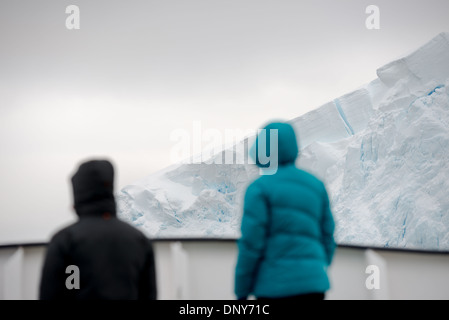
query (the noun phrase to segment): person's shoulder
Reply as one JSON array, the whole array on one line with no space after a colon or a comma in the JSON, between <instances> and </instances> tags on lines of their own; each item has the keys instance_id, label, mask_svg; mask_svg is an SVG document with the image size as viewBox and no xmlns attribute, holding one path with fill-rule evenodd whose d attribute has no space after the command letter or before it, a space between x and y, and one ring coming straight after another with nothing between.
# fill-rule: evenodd
<instances>
[{"instance_id":1,"label":"person's shoulder","mask_svg":"<svg viewBox=\"0 0 449 320\"><path fill-rule=\"evenodd\" d=\"M73 229L76 228L76 227L79 222L78 220L77 222L71 223L63 227L62 227L54 233L51 237L51 241L58 241L65 238L69 237Z\"/></svg>"},{"instance_id":2,"label":"person's shoulder","mask_svg":"<svg viewBox=\"0 0 449 320\"><path fill-rule=\"evenodd\" d=\"M326 190L324 182L322 180L312 173L300 168L297 168L297 170L302 179L302 180L306 181L309 185L317 189L317 191L323 192L321 191Z\"/></svg>"},{"instance_id":3,"label":"person's shoulder","mask_svg":"<svg viewBox=\"0 0 449 320\"><path fill-rule=\"evenodd\" d=\"M122 219L117 217L116 219L117 221L115 222L119 225L123 232L127 232L127 233L144 240L148 239L146 235L140 230L126 221L122 220Z\"/></svg>"},{"instance_id":4,"label":"person's shoulder","mask_svg":"<svg viewBox=\"0 0 449 320\"><path fill-rule=\"evenodd\" d=\"M297 168L298 172L305 178L310 180L311 181L315 183L322 183L320 179L312 173L303 169L299 168Z\"/></svg>"},{"instance_id":5,"label":"person's shoulder","mask_svg":"<svg viewBox=\"0 0 449 320\"><path fill-rule=\"evenodd\" d=\"M117 232L125 239L126 239L132 243L137 244L139 248L144 248L145 252L149 253L153 253L153 243L149 237L141 230L131 224L131 223L121 219L122 218L116 217L116 226L119 226L114 230Z\"/></svg>"},{"instance_id":6,"label":"person's shoulder","mask_svg":"<svg viewBox=\"0 0 449 320\"><path fill-rule=\"evenodd\" d=\"M76 227L79 222L79 221L70 224L58 230L52 235L48 244L50 246L56 248L67 248L70 244L72 236L73 231Z\"/></svg>"},{"instance_id":7,"label":"person's shoulder","mask_svg":"<svg viewBox=\"0 0 449 320\"><path fill-rule=\"evenodd\" d=\"M249 183L246 189L247 194L248 193L260 191L264 190L264 185L268 182L267 179L268 176L266 175L261 175L253 180L253 181Z\"/></svg>"}]
</instances>

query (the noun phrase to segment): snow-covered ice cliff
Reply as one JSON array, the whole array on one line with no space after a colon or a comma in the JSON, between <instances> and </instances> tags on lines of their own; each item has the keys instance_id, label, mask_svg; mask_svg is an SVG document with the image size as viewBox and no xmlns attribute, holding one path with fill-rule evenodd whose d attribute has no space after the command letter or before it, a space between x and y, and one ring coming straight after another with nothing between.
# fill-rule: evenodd
<instances>
[{"instance_id":1,"label":"snow-covered ice cliff","mask_svg":"<svg viewBox=\"0 0 449 320\"><path fill-rule=\"evenodd\" d=\"M315 174L326 182L337 227L335 235L337 242L358 245L400 247L438 250L449 250L449 33L441 33L416 51L377 70L377 79L304 115L290 121L297 131L301 152L297 165ZM213 158L206 163L196 164L179 163L124 187L117 196L120 216L142 229L151 237L238 237L243 195L247 185L260 173L253 164L214 164ZM223 151L230 153L242 152L242 147ZM239 144L248 144L246 139ZM214 157L223 157L220 153Z\"/></svg>"}]
</instances>

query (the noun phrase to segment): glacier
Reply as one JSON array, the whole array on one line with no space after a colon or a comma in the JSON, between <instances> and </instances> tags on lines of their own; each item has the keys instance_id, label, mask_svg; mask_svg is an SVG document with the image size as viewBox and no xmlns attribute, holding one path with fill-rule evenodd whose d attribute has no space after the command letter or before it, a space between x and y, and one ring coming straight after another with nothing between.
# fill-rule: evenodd
<instances>
[{"instance_id":1,"label":"glacier","mask_svg":"<svg viewBox=\"0 0 449 320\"><path fill-rule=\"evenodd\" d=\"M289 121L295 128L300 146L297 166L314 174L326 183L336 224L335 238L338 244L432 250L449 250L449 33L443 32L413 52L379 68L375 80L316 109ZM254 164L217 164L224 156L243 157L242 150L247 150L252 137L248 138L198 164L186 162L175 164L122 188L116 195L120 217L136 226L152 238L239 238L243 196L247 185L260 174Z\"/></svg>"}]
</instances>

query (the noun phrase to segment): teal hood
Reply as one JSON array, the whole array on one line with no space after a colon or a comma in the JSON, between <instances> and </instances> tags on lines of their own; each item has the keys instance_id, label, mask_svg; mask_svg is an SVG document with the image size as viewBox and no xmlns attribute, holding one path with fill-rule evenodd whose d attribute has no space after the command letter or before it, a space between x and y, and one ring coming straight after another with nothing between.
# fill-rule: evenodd
<instances>
[{"instance_id":1,"label":"teal hood","mask_svg":"<svg viewBox=\"0 0 449 320\"><path fill-rule=\"evenodd\" d=\"M292 126L287 123L277 122L273 122L264 127L265 130L259 133L254 144L251 148L250 155L259 167L265 168L273 164L271 163L267 163L265 157L270 158L270 162L275 160L281 166L294 163L298 155L299 150L295 132ZM272 153L276 152L277 156Z\"/></svg>"}]
</instances>

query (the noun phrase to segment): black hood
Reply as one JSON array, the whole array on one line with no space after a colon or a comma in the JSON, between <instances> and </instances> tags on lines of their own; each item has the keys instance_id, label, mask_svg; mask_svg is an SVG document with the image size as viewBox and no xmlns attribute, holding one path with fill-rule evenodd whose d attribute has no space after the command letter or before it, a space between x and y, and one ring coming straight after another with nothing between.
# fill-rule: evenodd
<instances>
[{"instance_id":1,"label":"black hood","mask_svg":"<svg viewBox=\"0 0 449 320\"><path fill-rule=\"evenodd\" d=\"M81 217L88 215L101 215L108 213L115 216L116 212L116 206L113 193L114 169L111 163L106 160L92 160L81 164L71 180L72 182L74 201L74 207L78 215Z\"/></svg>"}]
</instances>

